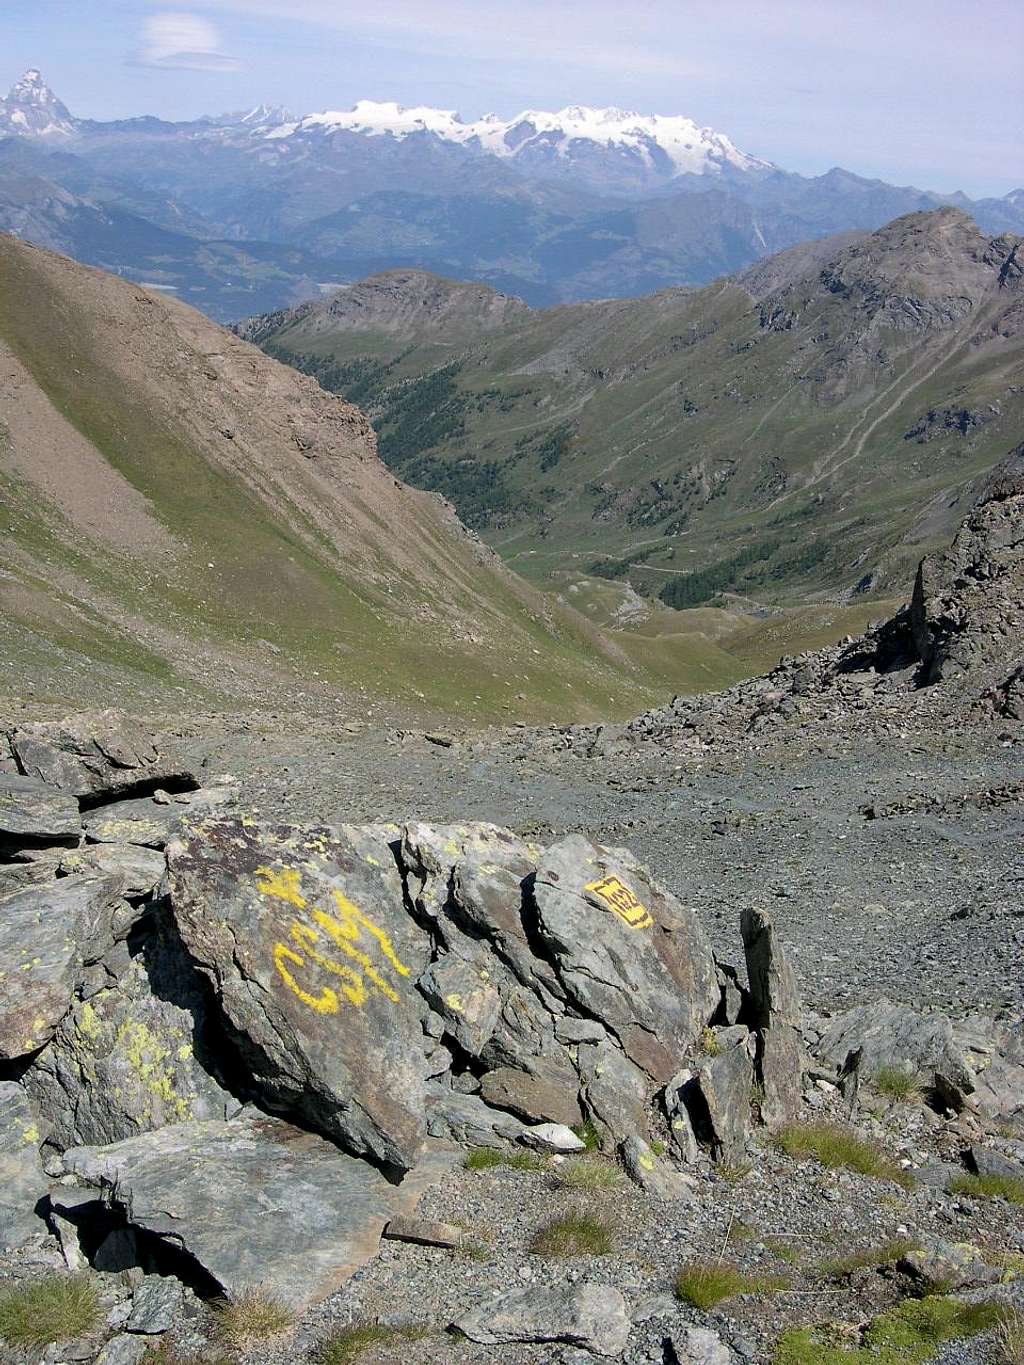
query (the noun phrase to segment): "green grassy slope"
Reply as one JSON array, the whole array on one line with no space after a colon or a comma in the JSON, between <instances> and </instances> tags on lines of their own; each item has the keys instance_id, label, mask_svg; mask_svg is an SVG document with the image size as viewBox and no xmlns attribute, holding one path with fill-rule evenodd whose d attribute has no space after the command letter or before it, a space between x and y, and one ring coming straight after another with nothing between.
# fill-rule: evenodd
<instances>
[{"instance_id":1,"label":"green grassy slope","mask_svg":"<svg viewBox=\"0 0 1024 1365\"><path fill-rule=\"evenodd\" d=\"M0 358L10 382L0 396L0 622L5 670L0 687L58 701L188 697L203 706L310 705L334 714L360 714L379 705L393 713L461 714L465 719L565 717L626 713L671 689L672 680L621 651L586 620L525 585L472 541L434 497L399 486L375 456L372 434L359 414L188 309L11 239L0 238Z\"/></svg>"},{"instance_id":2,"label":"green grassy slope","mask_svg":"<svg viewBox=\"0 0 1024 1365\"><path fill-rule=\"evenodd\" d=\"M722 589L790 603L823 595L903 592L921 555L947 541L976 480L1014 443L1024 422L1022 290L1013 242L988 243L962 213L945 210L900 220L859 242L841 244L830 263L817 246L803 276L788 261L779 286L764 298L729 280L698 291L669 291L645 298L532 311L474 337L450 336L427 317L412 335L330 322L321 313L282 315L261 344L365 406L380 433L382 455L392 468L417 485L441 490L517 571L542 584L561 573L609 574L682 608L713 599Z\"/></svg>"}]
</instances>

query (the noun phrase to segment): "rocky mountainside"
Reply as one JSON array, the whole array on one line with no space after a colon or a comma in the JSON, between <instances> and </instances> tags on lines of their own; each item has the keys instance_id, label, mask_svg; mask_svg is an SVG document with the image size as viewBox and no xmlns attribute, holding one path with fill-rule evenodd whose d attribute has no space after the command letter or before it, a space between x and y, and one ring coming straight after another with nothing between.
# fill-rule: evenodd
<instances>
[{"instance_id":1,"label":"rocky mountainside","mask_svg":"<svg viewBox=\"0 0 1024 1365\"><path fill-rule=\"evenodd\" d=\"M377 706L514 713L522 706L585 711L616 696L623 706L643 683L641 675L573 613L557 609L506 571L438 498L399 484L378 459L374 435L362 413L180 304L10 238L0 238L0 448L4 693L50 696L189 698L221 706L263 702L323 708L354 718Z\"/></svg>"},{"instance_id":2,"label":"rocky mountainside","mask_svg":"<svg viewBox=\"0 0 1024 1365\"><path fill-rule=\"evenodd\" d=\"M723 592L769 600L825 591L843 600L857 593L906 590L921 554L946 542L988 471L1012 444L1024 421L1024 340L1020 238L988 238L960 210L946 209L902 218L871 234L855 233L793 249L701 291L673 290L642 298L544 310L515 309L505 298L408 272L379 275L328 300L246 324L240 332L365 407L380 434L382 456L402 477L449 495L467 521L518 568L542 580L589 575L622 580L675 606L695 606Z\"/></svg>"},{"instance_id":3,"label":"rocky mountainside","mask_svg":"<svg viewBox=\"0 0 1024 1365\"><path fill-rule=\"evenodd\" d=\"M619 808L654 781L725 786L729 756L746 751L743 806L717 810L686 868L663 882L630 850L579 831L540 836L480 822L324 823L295 811L302 795L211 773L218 741L198 769L179 744L111 711L6 726L0 738L0 1095L0 1339L94 1365L139 1365L152 1341L172 1360L216 1348L247 1365L402 1356L434 1362L827 1365L980 1365L1020 1318L1024 1180L1024 1042L1013 901L992 925L944 900L981 827L991 843L985 866L1013 877L1009 843L1020 787L931 812L877 805L832 828L820 796L809 825L768 831L778 863L736 866L709 879L695 875L745 811L747 856L755 843L753 751L764 745L774 777L793 782L798 744L860 781L871 735L912 734L915 763L965 740L992 771L991 741L1019 747L1022 712L999 711L991 686L1022 665L1024 480L1017 450L990 481L948 554L923 564L911 606L864 639L786 664L771 677L615 731L574 728L467 735L438 753L466 796L496 747L518 747L521 788L535 814L555 784L573 792L573 821L617 780ZM942 821L934 857L918 867L934 990L960 981L960 1005L943 1013L907 998L921 909L911 900L891 927L884 904L826 928L833 951L809 955L800 913L765 877L808 863L841 830L829 868L841 876L840 842L877 834L854 859L860 890L885 867L896 887L897 820ZM74 1271L85 1305L70 1322L16 1310L42 1281L54 1293ZM354 760L311 768L324 743L314 735L303 777L329 805ZM364 799L382 810L387 759L380 754ZM672 835L662 797L653 821L662 843ZM544 741L562 768L535 766ZM892 748L871 778L892 780ZM392 766L406 774L417 759L409 749Z\"/></svg>"},{"instance_id":4,"label":"rocky mountainside","mask_svg":"<svg viewBox=\"0 0 1024 1365\"><path fill-rule=\"evenodd\" d=\"M818 177L797 176L738 150L728 138L687 118L575 107L466 122L450 111L362 101L353 110L296 117L262 106L244 113L177 123L146 117L106 122L75 118L33 70L0 103L0 227L134 280L159 285L217 318L231 320L295 304L318 289L400 266L476 280L540 306L589 298L621 297L678 285L701 284L808 239L852 229L873 229L898 215L951 203L971 212L988 233L1024 229L1024 208L1014 196L977 201L868 180L838 168ZM37 185L35 212L24 213L26 175ZM74 212L61 197L75 196Z\"/></svg>"}]
</instances>

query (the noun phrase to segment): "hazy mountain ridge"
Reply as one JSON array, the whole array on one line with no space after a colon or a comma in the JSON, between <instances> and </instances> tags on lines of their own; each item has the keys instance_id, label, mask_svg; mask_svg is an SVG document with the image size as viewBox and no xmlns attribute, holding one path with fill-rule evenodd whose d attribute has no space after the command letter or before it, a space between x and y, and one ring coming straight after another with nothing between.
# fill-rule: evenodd
<instances>
[{"instance_id":1,"label":"hazy mountain ridge","mask_svg":"<svg viewBox=\"0 0 1024 1365\"><path fill-rule=\"evenodd\" d=\"M501 552L539 578L594 568L682 604L705 600L721 589L764 595L904 588L920 555L948 538L977 479L1005 454L1024 420L1024 317L1019 238L987 238L959 210L945 209L900 219L876 232L809 244L700 291L671 289L648 297L525 312L498 328L487 327L479 308L479 335L444 349L444 328L424 309L415 338L397 335L382 312L411 276L382 276L355 287L377 301L377 330L349 323L344 301L353 291L254 327L263 345L354 397L373 415L388 463L415 482L443 489Z\"/></svg>"},{"instance_id":2,"label":"hazy mountain ridge","mask_svg":"<svg viewBox=\"0 0 1024 1365\"><path fill-rule=\"evenodd\" d=\"M971 211L985 231L1024 230L1024 203L1012 195L980 202L867 180L837 168L820 177L797 176L740 152L728 138L685 118L577 108L465 123L450 112L362 102L350 113L296 117L264 106L242 113L177 123L146 117L105 122L76 119L33 71L0 106L0 226L84 261L172 291L212 315L227 320L294 304L317 289L401 266L481 282L540 306L595 297L625 297L683 284L703 284L800 242L850 229L873 229L896 216L952 202ZM47 188L31 217L21 212L26 172ZM150 234L146 225L212 246L214 262L189 242ZM86 205L69 214L59 198L70 193ZM231 257L225 243L250 244Z\"/></svg>"}]
</instances>

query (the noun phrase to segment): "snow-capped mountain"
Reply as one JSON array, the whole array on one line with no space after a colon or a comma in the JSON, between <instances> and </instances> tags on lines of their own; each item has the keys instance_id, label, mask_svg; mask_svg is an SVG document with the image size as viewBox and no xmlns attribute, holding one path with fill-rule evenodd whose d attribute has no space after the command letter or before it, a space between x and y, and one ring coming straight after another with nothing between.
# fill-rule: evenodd
<instances>
[{"instance_id":1,"label":"snow-capped mountain","mask_svg":"<svg viewBox=\"0 0 1024 1365\"><path fill-rule=\"evenodd\" d=\"M530 173L602 182L657 183L682 175L715 175L727 170L745 173L774 169L771 164L743 153L725 136L682 115L647 115L618 109L571 106L555 111L526 110L506 121L493 114L474 121L463 121L456 112L424 106L406 108L394 102L359 101L350 111L327 111L276 126L265 133L268 138L280 140L319 134L345 133L402 140L417 134L425 134L518 163Z\"/></svg>"},{"instance_id":2,"label":"snow-capped mountain","mask_svg":"<svg viewBox=\"0 0 1024 1365\"><path fill-rule=\"evenodd\" d=\"M75 131L75 121L67 108L45 83L39 70L31 68L12 87L6 99L0 99L0 133L12 133L48 138L61 138L71 136Z\"/></svg>"}]
</instances>

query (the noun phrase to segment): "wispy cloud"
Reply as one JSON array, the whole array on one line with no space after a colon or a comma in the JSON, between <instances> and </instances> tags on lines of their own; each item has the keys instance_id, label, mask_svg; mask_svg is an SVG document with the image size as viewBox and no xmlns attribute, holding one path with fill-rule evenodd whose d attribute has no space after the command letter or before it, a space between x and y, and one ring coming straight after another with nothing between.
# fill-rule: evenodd
<instances>
[{"instance_id":1,"label":"wispy cloud","mask_svg":"<svg viewBox=\"0 0 1024 1365\"><path fill-rule=\"evenodd\" d=\"M214 25L199 15L180 12L162 12L147 19L143 27L141 44L133 59L135 63L154 68L217 72L238 70L239 61L220 50L220 36Z\"/></svg>"}]
</instances>

